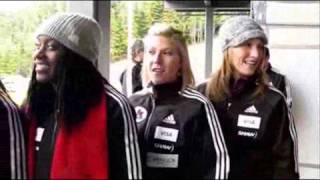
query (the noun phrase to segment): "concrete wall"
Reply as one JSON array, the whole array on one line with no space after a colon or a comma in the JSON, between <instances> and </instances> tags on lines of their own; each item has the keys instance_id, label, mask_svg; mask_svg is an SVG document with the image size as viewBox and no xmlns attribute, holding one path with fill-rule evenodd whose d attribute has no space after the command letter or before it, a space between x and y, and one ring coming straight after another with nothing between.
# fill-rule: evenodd
<instances>
[{"instance_id":1,"label":"concrete wall","mask_svg":"<svg viewBox=\"0 0 320 180\"><path fill-rule=\"evenodd\" d=\"M319 125L320 124L319 117L319 83L320 33L320 1L257 1L252 3L254 18L258 20L264 27L268 35L270 41L269 45L271 54L270 61L272 65L282 73L286 75L292 85L293 109L298 136L299 154L299 165L301 178L316 179L320 179L320 165L319 148L320 140L319 136L320 132Z\"/></svg>"}]
</instances>

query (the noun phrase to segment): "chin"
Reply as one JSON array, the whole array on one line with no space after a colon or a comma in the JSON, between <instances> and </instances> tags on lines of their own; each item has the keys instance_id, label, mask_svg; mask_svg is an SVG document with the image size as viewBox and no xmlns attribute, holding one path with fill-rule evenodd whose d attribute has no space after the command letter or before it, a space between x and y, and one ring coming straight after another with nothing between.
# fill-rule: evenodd
<instances>
[{"instance_id":1,"label":"chin","mask_svg":"<svg viewBox=\"0 0 320 180\"><path fill-rule=\"evenodd\" d=\"M36 76L36 81L40 83L45 83L49 81L48 78L39 76Z\"/></svg>"}]
</instances>

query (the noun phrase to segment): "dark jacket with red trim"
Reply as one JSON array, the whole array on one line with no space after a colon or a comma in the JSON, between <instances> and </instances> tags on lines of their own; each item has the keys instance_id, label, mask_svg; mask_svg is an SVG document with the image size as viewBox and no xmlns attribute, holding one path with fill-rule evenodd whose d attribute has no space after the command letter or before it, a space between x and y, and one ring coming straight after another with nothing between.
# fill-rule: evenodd
<instances>
[{"instance_id":1,"label":"dark jacket with red trim","mask_svg":"<svg viewBox=\"0 0 320 180\"><path fill-rule=\"evenodd\" d=\"M284 95L278 90L270 86L266 91L264 96L260 99L252 100L251 96L256 87L254 79L246 81L240 80L230 89L232 96L220 102L212 102L217 112L223 131L230 157L230 179L291 179L299 177L298 168L297 136L292 116L285 101ZM207 84L203 83L196 88L204 94Z\"/></svg>"},{"instance_id":2,"label":"dark jacket with red trim","mask_svg":"<svg viewBox=\"0 0 320 180\"><path fill-rule=\"evenodd\" d=\"M107 81L104 86L105 92L101 96L101 102L96 106L90 109L85 120L68 129L60 120L57 125L56 133L52 133L48 141L54 139L51 146L41 146L40 144L40 151L36 152L36 143L35 139L40 136L36 130L37 126L37 122L34 118L29 125L28 154L28 170L30 179L36 177L35 171L36 169L37 155L42 151L51 151L51 157L49 160L49 178L72 178L101 179L141 179L142 175L136 127L134 120L135 114L127 99L110 85ZM43 147L48 149L41 149Z\"/></svg>"},{"instance_id":3,"label":"dark jacket with red trim","mask_svg":"<svg viewBox=\"0 0 320 180\"><path fill-rule=\"evenodd\" d=\"M149 179L226 179L229 169L229 159L220 126L212 106L206 98L198 92L190 88L181 91L181 83L172 83L170 84L157 85L139 91L129 98L136 111L137 116L136 121L138 128L140 145L142 153L144 178Z\"/></svg>"}]
</instances>

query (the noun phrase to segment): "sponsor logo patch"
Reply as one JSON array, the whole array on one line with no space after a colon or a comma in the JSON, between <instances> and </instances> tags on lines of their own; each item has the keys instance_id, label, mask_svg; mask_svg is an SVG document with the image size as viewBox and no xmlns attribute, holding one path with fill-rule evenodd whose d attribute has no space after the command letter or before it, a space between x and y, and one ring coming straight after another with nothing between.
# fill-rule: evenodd
<instances>
[{"instance_id":1,"label":"sponsor logo patch","mask_svg":"<svg viewBox=\"0 0 320 180\"><path fill-rule=\"evenodd\" d=\"M178 166L178 161L179 155L177 154L164 154L148 152L147 155L147 163L146 163L148 167L159 168L177 168Z\"/></svg>"},{"instance_id":2,"label":"sponsor logo patch","mask_svg":"<svg viewBox=\"0 0 320 180\"><path fill-rule=\"evenodd\" d=\"M168 128L157 126L155 131L154 138L157 139L168 141L175 142L177 141L177 137L178 137L179 130L171 128Z\"/></svg>"},{"instance_id":3,"label":"sponsor logo patch","mask_svg":"<svg viewBox=\"0 0 320 180\"><path fill-rule=\"evenodd\" d=\"M259 129L260 127L261 117L253 116L244 115L240 114L238 117L238 121L237 126L242 127L255 129Z\"/></svg>"},{"instance_id":4,"label":"sponsor logo patch","mask_svg":"<svg viewBox=\"0 0 320 180\"><path fill-rule=\"evenodd\" d=\"M135 108L136 116L136 122L138 123L144 121L146 119L147 115L148 114L146 109L144 107L140 106L136 106Z\"/></svg>"},{"instance_id":5,"label":"sponsor logo patch","mask_svg":"<svg viewBox=\"0 0 320 180\"><path fill-rule=\"evenodd\" d=\"M248 137L256 138L257 134L257 132L253 132L243 131L239 130L238 133L239 136L243 136Z\"/></svg>"},{"instance_id":6,"label":"sponsor logo patch","mask_svg":"<svg viewBox=\"0 0 320 180\"><path fill-rule=\"evenodd\" d=\"M174 124L172 125L176 124L176 122L174 118L173 114L170 114L170 115L166 117L161 121L169 124Z\"/></svg>"},{"instance_id":7,"label":"sponsor logo patch","mask_svg":"<svg viewBox=\"0 0 320 180\"><path fill-rule=\"evenodd\" d=\"M166 150L172 152L173 152L174 148L174 145L169 145L157 143L154 143L154 147L158 149Z\"/></svg>"},{"instance_id":8,"label":"sponsor logo patch","mask_svg":"<svg viewBox=\"0 0 320 180\"><path fill-rule=\"evenodd\" d=\"M258 112L254 105L251 106L244 110L246 111L243 112L250 113L258 114Z\"/></svg>"}]
</instances>

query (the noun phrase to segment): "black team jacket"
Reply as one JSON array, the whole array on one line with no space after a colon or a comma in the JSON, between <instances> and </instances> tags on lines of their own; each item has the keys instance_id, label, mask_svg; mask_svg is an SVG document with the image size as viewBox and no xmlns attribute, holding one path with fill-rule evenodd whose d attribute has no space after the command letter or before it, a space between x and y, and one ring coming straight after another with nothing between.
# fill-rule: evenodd
<instances>
[{"instance_id":1,"label":"black team jacket","mask_svg":"<svg viewBox=\"0 0 320 180\"><path fill-rule=\"evenodd\" d=\"M144 178L149 179L222 179L227 178L229 167L229 158L220 126L213 108L210 102L200 93L190 88L181 91L181 82L152 86L139 91L129 98L136 111L137 116L136 121L138 128L139 139L142 157Z\"/></svg>"},{"instance_id":2,"label":"black team jacket","mask_svg":"<svg viewBox=\"0 0 320 180\"><path fill-rule=\"evenodd\" d=\"M230 157L230 168L229 179L295 179L299 177L298 170L298 165L297 136L293 119L286 103L284 95L278 90L271 86L267 90L262 98L252 101L250 97L256 87L254 79L252 80L240 80L236 86L231 90L232 96L220 102L212 102L217 112L223 131ZM206 83L202 83L196 88L205 95Z\"/></svg>"}]
</instances>

